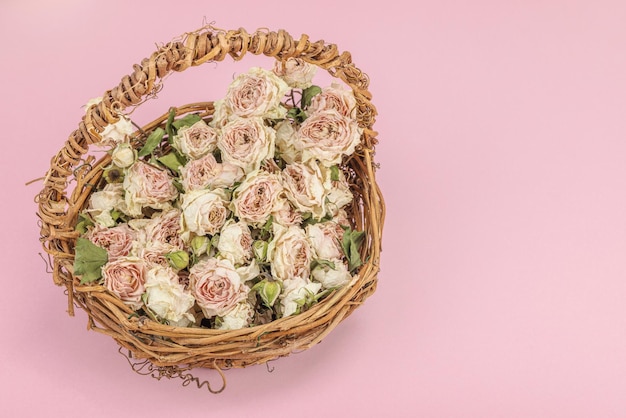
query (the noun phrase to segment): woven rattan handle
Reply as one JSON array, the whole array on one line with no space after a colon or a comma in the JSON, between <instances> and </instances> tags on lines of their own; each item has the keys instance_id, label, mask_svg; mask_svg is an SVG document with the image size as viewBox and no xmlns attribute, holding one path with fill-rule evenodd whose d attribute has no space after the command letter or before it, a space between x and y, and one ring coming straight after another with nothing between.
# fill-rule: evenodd
<instances>
[{"instance_id":1,"label":"woven rattan handle","mask_svg":"<svg viewBox=\"0 0 626 418\"><path fill-rule=\"evenodd\" d=\"M339 53L335 44L324 44L324 41L310 42L307 35L302 35L296 42L284 29L277 32L259 31L249 35L244 29L228 32L208 27L199 31L187 34L183 40L169 43L135 66L132 74L123 77L119 85L105 93L102 102L88 110L75 138L79 143L82 135L90 144L100 141L100 134L106 125L119 121L119 113L128 107L139 105L143 99L158 90L160 81L167 75L174 71L179 71L211 61L222 61L228 54L236 60L242 59L246 53L261 54L279 59L298 57L326 70L332 75L341 79L352 88L357 100L357 118L362 128L371 128L374 122L375 109L371 104L371 95L367 89L369 82L368 77L351 63L351 55L347 52Z\"/></svg>"}]
</instances>

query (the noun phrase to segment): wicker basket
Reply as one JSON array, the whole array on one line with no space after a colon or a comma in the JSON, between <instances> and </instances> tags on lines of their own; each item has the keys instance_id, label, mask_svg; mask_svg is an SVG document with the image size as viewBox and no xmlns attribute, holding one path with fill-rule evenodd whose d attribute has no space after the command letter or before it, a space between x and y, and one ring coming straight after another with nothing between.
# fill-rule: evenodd
<instances>
[{"instance_id":1,"label":"wicker basket","mask_svg":"<svg viewBox=\"0 0 626 418\"><path fill-rule=\"evenodd\" d=\"M377 111L371 103L367 76L351 63L351 55L346 52L340 53L335 45L323 41L311 42L305 34L296 40L282 29L276 32L260 30L250 34L243 30L226 31L206 27L167 44L133 67L133 73L123 77L119 85L104 93L102 102L90 108L61 150L52 158L43 189L38 196L41 238L45 251L50 255L54 283L67 289L69 315L73 315L76 306L87 311L89 328L110 336L126 351L135 371L151 374L155 377L182 377L187 385L194 378L183 371L200 367L220 370L263 363L310 347L318 343L369 296L375 291L379 266L384 210L383 198L375 180L375 165L373 158L376 134L372 129ZM82 285L73 274L74 248L79 233L75 231L77 217L110 160L108 155L98 160L88 153L90 144L98 143L104 127L119 120L119 113L137 106L160 89L163 78L171 73L212 61L222 61L228 54L236 61L245 57L246 53L261 54L281 60L291 57L298 57L325 70L351 87L357 100L357 120L363 131L361 143L356 152L341 165L348 176L355 199L348 209L350 220L356 229L366 231L367 238L361 250L361 258L366 261L354 282L336 291L305 312L262 325L231 331L167 326L146 318L132 316L132 310L101 285ZM213 111L213 103L192 103L175 109L178 115L193 112L209 118ZM148 131L164 124L169 114L165 114L141 129Z\"/></svg>"}]
</instances>

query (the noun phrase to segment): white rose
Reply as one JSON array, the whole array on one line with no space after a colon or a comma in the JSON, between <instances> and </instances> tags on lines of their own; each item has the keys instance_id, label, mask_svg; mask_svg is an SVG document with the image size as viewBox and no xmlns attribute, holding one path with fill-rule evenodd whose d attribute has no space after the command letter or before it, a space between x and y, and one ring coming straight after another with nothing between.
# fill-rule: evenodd
<instances>
[{"instance_id":1,"label":"white rose","mask_svg":"<svg viewBox=\"0 0 626 418\"><path fill-rule=\"evenodd\" d=\"M298 309L319 292L321 285L320 283L310 282L309 280L301 278L295 278L283 282L284 287L280 297L283 317L286 317L298 312Z\"/></svg>"},{"instance_id":2,"label":"white rose","mask_svg":"<svg viewBox=\"0 0 626 418\"><path fill-rule=\"evenodd\" d=\"M89 99L84 108L86 113L87 111L91 106L99 104L103 99L103 97L98 97Z\"/></svg>"},{"instance_id":3,"label":"white rose","mask_svg":"<svg viewBox=\"0 0 626 418\"><path fill-rule=\"evenodd\" d=\"M345 209L339 209L336 214L333 215L333 221L342 226L351 228L352 226L347 213Z\"/></svg>"},{"instance_id":4,"label":"white rose","mask_svg":"<svg viewBox=\"0 0 626 418\"><path fill-rule=\"evenodd\" d=\"M217 129L221 129L230 121L233 116L233 114L225 103L223 99L214 101L214 110L211 121L210 120L209 125Z\"/></svg>"},{"instance_id":5,"label":"white rose","mask_svg":"<svg viewBox=\"0 0 626 418\"><path fill-rule=\"evenodd\" d=\"M236 77L229 87L224 102L233 114L244 117L261 117L269 119L282 119L286 114L286 108L281 105L281 101L290 87L281 79L273 73L262 68L254 67L247 72Z\"/></svg>"},{"instance_id":6,"label":"white rose","mask_svg":"<svg viewBox=\"0 0 626 418\"><path fill-rule=\"evenodd\" d=\"M344 255L341 245L344 230L338 223L331 221L307 225L306 229L306 233L316 259L328 260L335 259L341 259Z\"/></svg>"},{"instance_id":7,"label":"white rose","mask_svg":"<svg viewBox=\"0 0 626 418\"><path fill-rule=\"evenodd\" d=\"M250 263L250 264L241 266L236 268L236 270L240 277L243 282L249 281L254 279L259 276L260 272L260 268L258 264L254 258Z\"/></svg>"},{"instance_id":8,"label":"white rose","mask_svg":"<svg viewBox=\"0 0 626 418\"><path fill-rule=\"evenodd\" d=\"M271 263L271 270L273 276L283 281L299 277L305 279L309 277L310 273L310 266L312 259L312 254L309 242L306 237L304 230L297 226L284 227L278 224L274 224L274 237L268 246L267 258Z\"/></svg>"},{"instance_id":9,"label":"white rose","mask_svg":"<svg viewBox=\"0 0 626 418\"><path fill-rule=\"evenodd\" d=\"M227 201L227 196L223 190L219 189L214 191L206 190L195 190L182 195L181 209L182 211L182 228L183 232L192 232L198 235L213 235L219 232L226 220L230 212L226 207Z\"/></svg>"},{"instance_id":10,"label":"white rose","mask_svg":"<svg viewBox=\"0 0 626 418\"><path fill-rule=\"evenodd\" d=\"M121 143L113 150L112 155L112 161L117 167L124 168L128 168L134 163L137 158L137 154L130 144L126 143Z\"/></svg>"},{"instance_id":11,"label":"white rose","mask_svg":"<svg viewBox=\"0 0 626 418\"><path fill-rule=\"evenodd\" d=\"M221 152L223 161L227 162L240 167L247 173L259 169L263 160L274 157L275 147L275 131L271 128L265 125L263 119L257 117L253 118L237 118L225 125L219 138L217 144Z\"/></svg>"},{"instance_id":12,"label":"white rose","mask_svg":"<svg viewBox=\"0 0 626 418\"><path fill-rule=\"evenodd\" d=\"M116 145L126 141L128 136L135 130L130 120L123 116L121 116L118 122L113 123L106 126L103 131L100 135L102 139L100 143L101 145L110 146Z\"/></svg>"},{"instance_id":13,"label":"white rose","mask_svg":"<svg viewBox=\"0 0 626 418\"><path fill-rule=\"evenodd\" d=\"M334 217L338 215L340 209L341 209L352 202L354 198L344 174L340 169L339 171L339 181L330 181L330 187L327 191L326 200L326 209L328 214ZM330 169L327 173L327 178L330 179Z\"/></svg>"},{"instance_id":14,"label":"white rose","mask_svg":"<svg viewBox=\"0 0 626 418\"><path fill-rule=\"evenodd\" d=\"M303 89L311 86L317 69L317 67L306 62L300 58L295 58L291 57L284 61L277 61L274 66L273 72L283 79L290 87Z\"/></svg>"},{"instance_id":15,"label":"white rose","mask_svg":"<svg viewBox=\"0 0 626 418\"><path fill-rule=\"evenodd\" d=\"M146 274L145 290L147 307L159 318L166 320L172 325L184 326L193 322L194 318L190 311L194 304L195 300L191 293L185 290L184 286L180 284L176 272L170 268L166 268L159 266L153 266Z\"/></svg>"},{"instance_id":16,"label":"white rose","mask_svg":"<svg viewBox=\"0 0 626 418\"><path fill-rule=\"evenodd\" d=\"M278 156L282 158L286 163L290 164L296 162L301 162L302 158L301 151L297 146L298 142L297 132L289 120L280 121L275 127L276 133L276 138L275 143Z\"/></svg>"},{"instance_id":17,"label":"white rose","mask_svg":"<svg viewBox=\"0 0 626 418\"><path fill-rule=\"evenodd\" d=\"M112 124L106 125L104 129L100 134L101 140L99 145L104 146L114 146L126 141L127 137L135 130L130 119L129 119L122 115L121 114L118 121ZM92 105L97 105L102 101L103 97L98 97L89 100L85 107L85 113Z\"/></svg>"},{"instance_id":18,"label":"white rose","mask_svg":"<svg viewBox=\"0 0 626 418\"><path fill-rule=\"evenodd\" d=\"M236 222L231 219L224 224L220 233L217 247L221 256L229 259L236 265L244 264L251 260L253 256L252 247L252 239L250 230L245 222Z\"/></svg>"},{"instance_id":19,"label":"white rose","mask_svg":"<svg viewBox=\"0 0 626 418\"><path fill-rule=\"evenodd\" d=\"M254 308L246 301L239 303L221 317L221 325L216 329L227 330L234 330L243 328L248 326L254 315Z\"/></svg>"},{"instance_id":20,"label":"white rose","mask_svg":"<svg viewBox=\"0 0 626 418\"><path fill-rule=\"evenodd\" d=\"M124 191L121 183L109 183L100 191L95 192L91 194L88 207L87 212L90 213L96 223L102 226L108 227L112 227L116 225L116 221L111 217L111 211L116 210L126 213L126 205L124 199Z\"/></svg>"},{"instance_id":21,"label":"white rose","mask_svg":"<svg viewBox=\"0 0 626 418\"><path fill-rule=\"evenodd\" d=\"M183 154L192 159L197 159L206 155L216 150L218 133L216 129L207 125L202 119L192 125L181 127L173 139L173 146Z\"/></svg>"},{"instance_id":22,"label":"white rose","mask_svg":"<svg viewBox=\"0 0 626 418\"><path fill-rule=\"evenodd\" d=\"M301 163L288 164L281 173L286 196L297 209L302 212L311 212L313 219L321 219L325 214L325 200L326 190L330 185L330 180L325 182L319 167L315 161L311 161L307 164Z\"/></svg>"},{"instance_id":23,"label":"white rose","mask_svg":"<svg viewBox=\"0 0 626 418\"><path fill-rule=\"evenodd\" d=\"M344 287L347 283L349 283L352 278L345 264L339 259L334 259L328 260L334 264L334 269L328 265L322 264L317 265L311 272L312 279L320 283L324 289Z\"/></svg>"}]
</instances>

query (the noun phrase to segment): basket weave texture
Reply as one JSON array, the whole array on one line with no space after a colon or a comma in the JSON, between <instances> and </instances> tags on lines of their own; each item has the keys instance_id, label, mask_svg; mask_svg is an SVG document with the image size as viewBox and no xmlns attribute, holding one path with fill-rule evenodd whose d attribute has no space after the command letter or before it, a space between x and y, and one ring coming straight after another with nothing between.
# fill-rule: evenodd
<instances>
[{"instance_id":1,"label":"basket weave texture","mask_svg":"<svg viewBox=\"0 0 626 418\"><path fill-rule=\"evenodd\" d=\"M164 376L197 367L221 369L259 364L308 348L318 343L369 296L376 290L384 215L384 201L375 179L374 147L377 142L373 127L376 111L371 102L368 77L353 64L349 52L340 53L335 45L321 41L311 42L306 34L295 39L282 29L276 32L260 30L250 34L243 29L227 31L206 27L161 47L148 58L135 65L131 74L123 77L119 85L104 93L102 102L90 108L63 147L52 159L42 190L37 197L43 247L50 256L54 283L67 289L69 314L73 316L75 307L81 307L88 314L88 327L111 337L134 358L146 360ZM88 153L90 144L97 144L101 139L100 134L107 125L117 122L124 111L137 106L161 89L163 77L207 62L224 60L228 56L240 61L248 53L267 56L282 60L292 57L300 58L325 70L348 85L353 91L357 101L357 120L363 131L360 147L342 166L348 178L356 201L348 207L348 215L355 228L366 232L367 238L361 249L361 257L365 262L355 280L302 313L257 326L232 331L167 326L149 319L131 315L133 311L101 285L83 284L73 275L74 247L79 234L75 229L77 218L110 160L108 154L98 160ZM193 112L210 118L214 104L207 102L182 106L176 109L178 116ZM167 112L141 129L147 132L164 125L168 116ZM137 136L133 142L138 149L141 145Z\"/></svg>"}]
</instances>

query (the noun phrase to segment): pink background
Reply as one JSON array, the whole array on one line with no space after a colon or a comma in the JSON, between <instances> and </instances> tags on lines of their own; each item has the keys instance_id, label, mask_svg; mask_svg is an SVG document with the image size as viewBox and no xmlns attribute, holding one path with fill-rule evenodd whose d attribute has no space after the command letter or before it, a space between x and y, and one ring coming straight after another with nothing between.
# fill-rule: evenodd
<instances>
[{"instance_id":1,"label":"pink background","mask_svg":"<svg viewBox=\"0 0 626 418\"><path fill-rule=\"evenodd\" d=\"M0 301L0 415L8 417L54 416L75 417L147 416L302 417L320 416L407 417L626 417L626 3L622 1L398 1L364 2L312 1L156 1L2 0L0 5L2 150L0 160L3 194L1 255L3 268ZM45 173L51 159L77 124L85 102L112 87L158 44L201 26L204 18L225 29L268 27L338 43L369 76L379 116L378 178L388 205L379 290L316 348L273 362L273 374L263 366L227 371L228 389L218 397L173 381L158 381L134 374L109 338L86 330L86 315L69 318L62 289L54 286L42 260L33 198L42 184L24 185ZM210 64L168 78L159 100L147 106L159 113L173 105L221 97L230 78L256 61ZM214 373L199 374L215 381Z\"/></svg>"}]
</instances>

